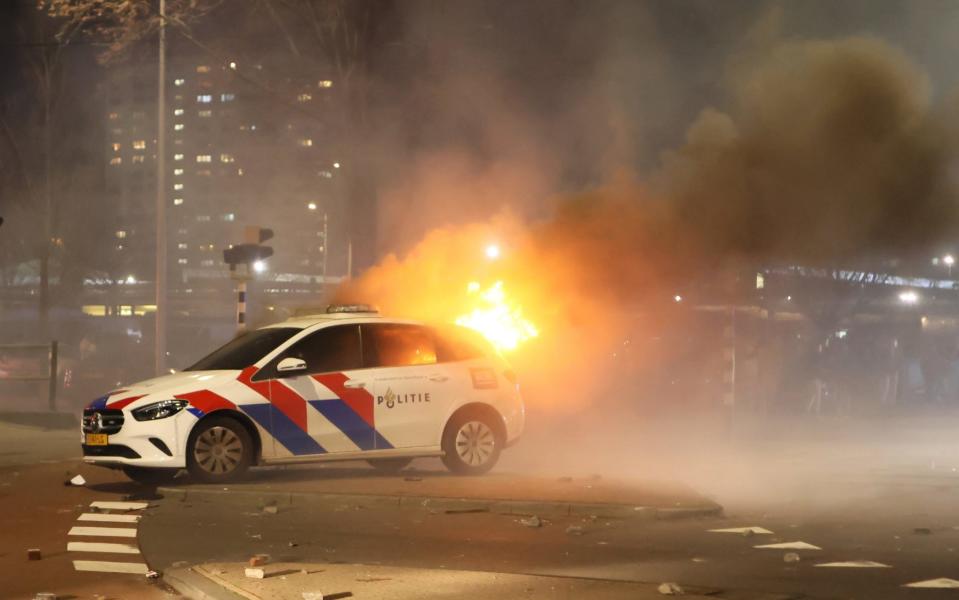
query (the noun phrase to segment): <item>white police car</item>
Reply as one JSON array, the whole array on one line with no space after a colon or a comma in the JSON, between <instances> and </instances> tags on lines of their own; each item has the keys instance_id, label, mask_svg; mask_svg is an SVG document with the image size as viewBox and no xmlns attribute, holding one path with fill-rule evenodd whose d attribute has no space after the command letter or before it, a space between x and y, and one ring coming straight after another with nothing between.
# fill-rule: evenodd
<instances>
[{"instance_id":1,"label":"white police car","mask_svg":"<svg viewBox=\"0 0 959 600\"><path fill-rule=\"evenodd\" d=\"M502 449L515 441L523 431L525 411L513 371L482 337L461 327L436 328L412 321L385 318L365 307L332 307L325 314L298 318L245 333L182 372L141 382L112 392L92 402L82 413L83 452L86 463L122 469L133 479L153 484L171 478L184 467L199 481L224 482L242 475L250 466L332 460L364 459L385 472L398 471L416 457L439 456L451 471L476 475L492 469Z\"/></svg>"}]
</instances>

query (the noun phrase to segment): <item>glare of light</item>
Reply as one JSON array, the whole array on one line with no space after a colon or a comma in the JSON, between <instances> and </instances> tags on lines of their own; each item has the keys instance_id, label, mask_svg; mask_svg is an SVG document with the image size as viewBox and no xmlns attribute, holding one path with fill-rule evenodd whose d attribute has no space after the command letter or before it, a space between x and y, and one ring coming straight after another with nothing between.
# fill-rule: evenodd
<instances>
[{"instance_id":1,"label":"glare of light","mask_svg":"<svg viewBox=\"0 0 959 600\"><path fill-rule=\"evenodd\" d=\"M235 70L237 67L236 62L230 62L229 65L231 69Z\"/></svg>"},{"instance_id":2,"label":"glare of light","mask_svg":"<svg viewBox=\"0 0 959 600\"><path fill-rule=\"evenodd\" d=\"M334 162L333 165L334 168L339 169L340 167L340 163L338 162Z\"/></svg>"},{"instance_id":3,"label":"glare of light","mask_svg":"<svg viewBox=\"0 0 959 600\"><path fill-rule=\"evenodd\" d=\"M952 266L955 262L955 258L951 255L947 255L943 257L942 262L948 266Z\"/></svg>"},{"instance_id":4,"label":"glare of light","mask_svg":"<svg viewBox=\"0 0 959 600\"><path fill-rule=\"evenodd\" d=\"M252 266L254 271L258 273L263 273L266 269L266 264L262 261L255 261Z\"/></svg>"},{"instance_id":5,"label":"glare of light","mask_svg":"<svg viewBox=\"0 0 959 600\"><path fill-rule=\"evenodd\" d=\"M792 296L790 295L789 294L786 298L787 301L791 301L792 300Z\"/></svg>"},{"instance_id":6,"label":"glare of light","mask_svg":"<svg viewBox=\"0 0 959 600\"><path fill-rule=\"evenodd\" d=\"M307 208L312 211L317 209L317 204L314 202L310 202L309 204L308 202Z\"/></svg>"},{"instance_id":7,"label":"glare of light","mask_svg":"<svg viewBox=\"0 0 959 600\"><path fill-rule=\"evenodd\" d=\"M471 311L456 319L456 324L473 329L483 335L498 349L502 351L514 350L522 343L539 335L538 328L524 317L521 309L506 293L502 281L498 281L483 291L477 282L470 282L467 287L473 307Z\"/></svg>"},{"instance_id":8,"label":"glare of light","mask_svg":"<svg viewBox=\"0 0 959 600\"><path fill-rule=\"evenodd\" d=\"M495 244L489 244L485 249L485 254L488 259L493 260L499 258L501 252L499 246Z\"/></svg>"},{"instance_id":9,"label":"glare of light","mask_svg":"<svg viewBox=\"0 0 959 600\"><path fill-rule=\"evenodd\" d=\"M676 303L680 302L683 300L682 296L677 294L673 298Z\"/></svg>"},{"instance_id":10,"label":"glare of light","mask_svg":"<svg viewBox=\"0 0 959 600\"><path fill-rule=\"evenodd\" d=\"M918 303L919 297L918 293L914 291L908 290L909 291L904 291L899 294L899 299L902 303L910 305Z\"/></svg>"},{"instance_id":11,"label":"glare of light","mask_svg":"<svg viewBox=\"0 0 959 600\"><path fill-rule=\"evenodd\" d=\"M133 274L129 275L125 278L125 283L130 285L138 283L137 282L137 280Z\"/></svg>"}]
</instances>

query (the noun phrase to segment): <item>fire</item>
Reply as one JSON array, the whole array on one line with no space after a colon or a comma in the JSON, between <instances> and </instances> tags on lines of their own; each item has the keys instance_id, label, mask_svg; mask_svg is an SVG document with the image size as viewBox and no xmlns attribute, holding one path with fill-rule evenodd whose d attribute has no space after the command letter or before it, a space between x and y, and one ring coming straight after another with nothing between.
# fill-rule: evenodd
<instances>
[{"instance_id":1,"label":"fire","mask_svg":"<svg viewBox=\"0 0 959 600\"><path fill-rule=\"evenodd\" d=\"M484 290L478 282L474 281L468 284L467 293L473 304L472 310L456 319L456 324L476 330L490 341L500 351L513 351L522 343L539 335L537 327L523 316L521 307L507 297L502 280L498 281Z\"/></svg>"}]
</instances>

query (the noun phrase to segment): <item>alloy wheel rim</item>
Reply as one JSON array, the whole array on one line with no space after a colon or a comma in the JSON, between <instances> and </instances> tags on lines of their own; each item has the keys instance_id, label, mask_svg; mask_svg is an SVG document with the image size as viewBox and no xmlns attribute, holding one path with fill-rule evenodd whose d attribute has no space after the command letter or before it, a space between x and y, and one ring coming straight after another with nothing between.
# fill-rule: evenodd
<instances>
[{"instance_id":1,"label":"alloy wheel rim","mask_svg":"<svg viewBox=\"0 0 959 600\"><path fill-rule=\"evenodd\" d=\"M215 426L202 433L196 440L194 451L194 457L197 464L205 471L212 474L224 474L229 473L236 469L240 462L243 452L243 444L239 437L230 429L220 426Z\"/></svg>"},{"instance_id":2,"label":"alloy wheel rim","mask_svg":"<svg viewBox=\"0 0 959 600\"><path fill-rule=\"evenodd\" d=\"M489 426L482 422L476 421L471 421L464 424L457 433L455 440L456 452L461 461L470 466L476 467L485 464L491 457L495 449L495 437Z\"/></svg>"}]
</instances>

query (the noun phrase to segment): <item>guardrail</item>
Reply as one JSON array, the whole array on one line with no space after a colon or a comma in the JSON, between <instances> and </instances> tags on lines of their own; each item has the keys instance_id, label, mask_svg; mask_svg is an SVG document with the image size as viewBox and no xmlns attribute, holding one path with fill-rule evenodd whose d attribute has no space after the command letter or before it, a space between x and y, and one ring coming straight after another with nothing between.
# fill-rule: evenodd
<instances>
[{"instance_id":1,"label":"guardrail","mask_svg":"<svg viewBox=\"0 0 959 600\"><path fill-rule=\"evenodd\" d=\"M41 363L37 360L36 365L41 368L32 370L26 368L26 374L11 374L3 369L4 362L0 362L0 383L10 381L27 382L34 381L47 382L48 396L48 407L50 411L55 411L56 406L58 371L58 340L53 340L46 344L12 344L0 345L0 359L6 358L9 354L25 352L32 350L47 350L47 358ZM45 370L46 374L40 374Z\"/></svg>"}]
</instances>

